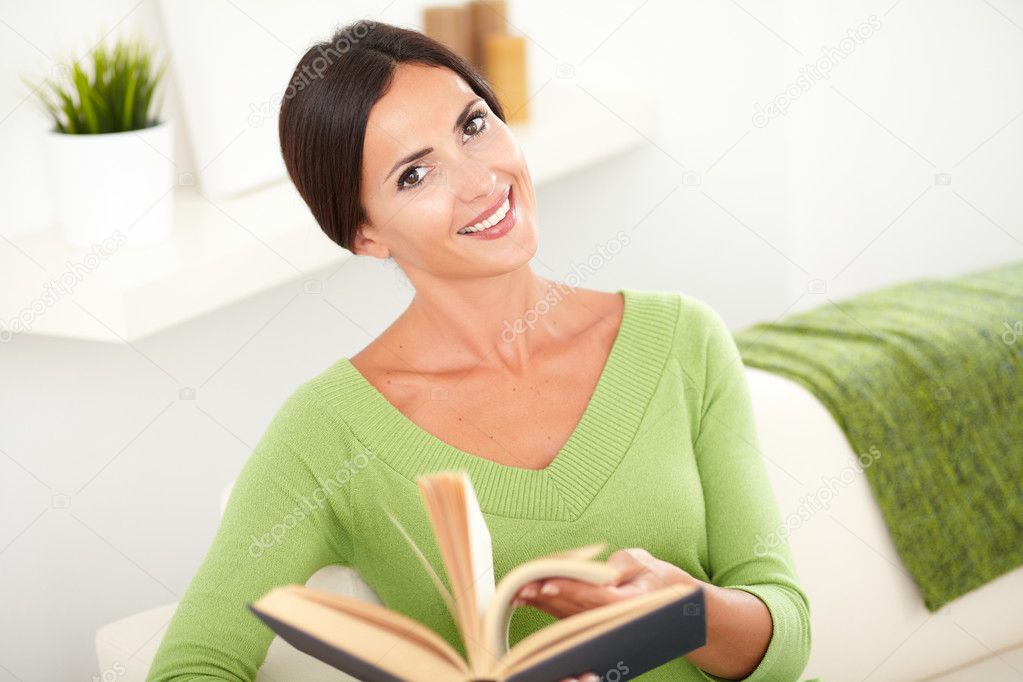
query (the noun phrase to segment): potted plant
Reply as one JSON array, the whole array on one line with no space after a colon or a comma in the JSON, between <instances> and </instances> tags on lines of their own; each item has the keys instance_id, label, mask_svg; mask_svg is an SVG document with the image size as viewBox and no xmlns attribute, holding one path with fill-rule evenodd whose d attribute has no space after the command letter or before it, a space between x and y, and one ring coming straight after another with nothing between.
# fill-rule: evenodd
<instances>
[{"instance_id":1,"label":"potted plant","mask_svg":"<svg viewBox=\"0 0 1023 682\"><path fill-rule=\"evenodd\" d=\"M74 246L85 249L114 236L121 244L142 245L157 243L169 237L173 222L173 189L175 182L172 127L169 121L158 121L154 96L167 64L155 65L151 50L139 41L119 39L112 45L97 44L84 59L61 64L62 79L46 79L34 90L54 124L46 142L54 191L56 215L64 238Z\"/></svg>"}]
</instances>

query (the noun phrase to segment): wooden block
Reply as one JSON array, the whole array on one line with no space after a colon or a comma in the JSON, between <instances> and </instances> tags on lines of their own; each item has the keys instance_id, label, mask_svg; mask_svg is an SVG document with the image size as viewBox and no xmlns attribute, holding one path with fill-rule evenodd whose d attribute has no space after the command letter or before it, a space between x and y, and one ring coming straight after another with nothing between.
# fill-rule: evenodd
<instances>
[{"instance_id":1,"label":"wooden block","mask_svg":"<svg viewBox=\"0 0 1023 682\"><path fill-rule=\"evenodd\" d=\"M468 61L475 63L474 34L471 13L466 5L425 7L423 11L423 18L424 34L440 42Z\"/></svg>"},{"instance_id":2,"label":"wooden block","mask_svg":"<svg viewBox=\"0 0 1023 682\"><path fill-rule=\"evenodd\" d=\"M468 5L472 30L474 63L485 75L484 42L486 37L494 34L503 35L508 34L507 11L505 0L471 0Z\"/></svg>"},{"instance_id":3,"label":"wooden block","mask_svg":"<svg viewBox=\"0 0 1023 682\"><path fill-rule=\"evenodd\" d=\"M526 59L526 38L518 35L502 35L492 34L484 40L484 63L488 81L494 89L503 107L507 123L523 122L529 119L527 104L529 96L527 84Z\"/></svg>"}]
</instances>

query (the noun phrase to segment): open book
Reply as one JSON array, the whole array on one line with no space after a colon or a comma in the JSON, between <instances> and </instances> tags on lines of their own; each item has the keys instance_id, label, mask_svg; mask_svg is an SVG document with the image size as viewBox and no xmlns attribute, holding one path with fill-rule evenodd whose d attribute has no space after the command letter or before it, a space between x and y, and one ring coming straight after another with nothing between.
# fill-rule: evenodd
<instances>
[{"instance_id":1,"label":"open book","mask_svg":"<svg viewBox=\"0 0 1023 682\"><path fill-rule=\"evenodd\" d=\"M413 619L375 603L297 585L279 586L247 607L292 646L365 682L546 682L591 671L601 674L614 668L619 679L629 679L706 644L706 625L703 588L675 585L573 614L526 636L509 649L508 636L513 597L526 582L562 576L594 584L608 584L619 578L619 570L605 562L593 560L606 546L600 543L536 558L513 568L495 585L490 534L467 473L458 470L421 476L416 480L428 514L451 590L443 582L417 545L393 515L386 512L408 542L449 609L465 647L467 661L435 631Z\"/></svg>"}]
</instances>

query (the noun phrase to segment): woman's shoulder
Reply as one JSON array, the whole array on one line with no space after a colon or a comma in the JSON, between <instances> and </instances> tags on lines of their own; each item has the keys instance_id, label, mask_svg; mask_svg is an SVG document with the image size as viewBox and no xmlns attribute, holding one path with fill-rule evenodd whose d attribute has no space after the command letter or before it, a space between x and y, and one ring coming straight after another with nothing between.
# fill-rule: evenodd
<instances>
[{"instance_id":1,"label":"woman's shoulder","mask_svg":"<svg viewBox=\"0 0 1023 682\"><path fill-rule=\"evenodd\" d=\"M730 333L727 325L720 313L708 302L702 298L692 294L675 290L653 290L623 289L628 296L640 302L647 308L657 307L676 317L676 339L683 338L691 340L705 339L708 334L719 336Z\"/></svg>"},{"instance_id":2,"label":"woman's shoulder","mask_svg":"<svg viewBox=\"0 0 1023 682\"><path fill-rule=\"evenodd\" d=\"M636 292L650 300L655 300L663 307L671 309L675 320L671 354L684 368L698 375L705 375L710 365L732 362L738 352L731 330L721 314L705 299L690 293L670 290Z\"/></svg>"},{"instance_id":3,"label":"woman's shoulder","mask_svg":"<svg viewBox=\"0 0 1023 682\"><path fill-rule=\"evenodd\" d=\"M340 445L353 441L351 430L324 395L322 385L337 369L335 362L319 372L303 380L290 391L276 409L265 429L263 437L300 453L310 453L320 449L333 449Z\"/></svg>"},{"instance_id":4,"label":"woman's shoulder","mask_svg":"<svg viewBox=\"0 0 1023 682\"><path fill-rule=\"evenodd\" d=\"M706 300L691 294L677 292L680 315L693 329L699 329L705 332L717 334L730 333L727 325L721 314Z\"/></svg>"}]
</instances>

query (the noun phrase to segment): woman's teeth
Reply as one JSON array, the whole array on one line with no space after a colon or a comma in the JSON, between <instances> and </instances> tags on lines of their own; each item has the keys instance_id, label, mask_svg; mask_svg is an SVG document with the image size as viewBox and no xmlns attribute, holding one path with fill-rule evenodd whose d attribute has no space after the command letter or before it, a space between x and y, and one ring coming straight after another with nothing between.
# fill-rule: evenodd
<instances>
[{"instance_id":1,"label":"woman's teeth","mask_svg":"<svg viewBox=\"0 0 1023 682\"><path fill-rule=\"evenodd\" d=\"M503 203L492 216L471 227L463 228L458 231L458 234L467 234L473 232L478 232L493 226L500 222L506 215L510 207L510 198L506 198Z\"/></svg>"}]
</instances>

